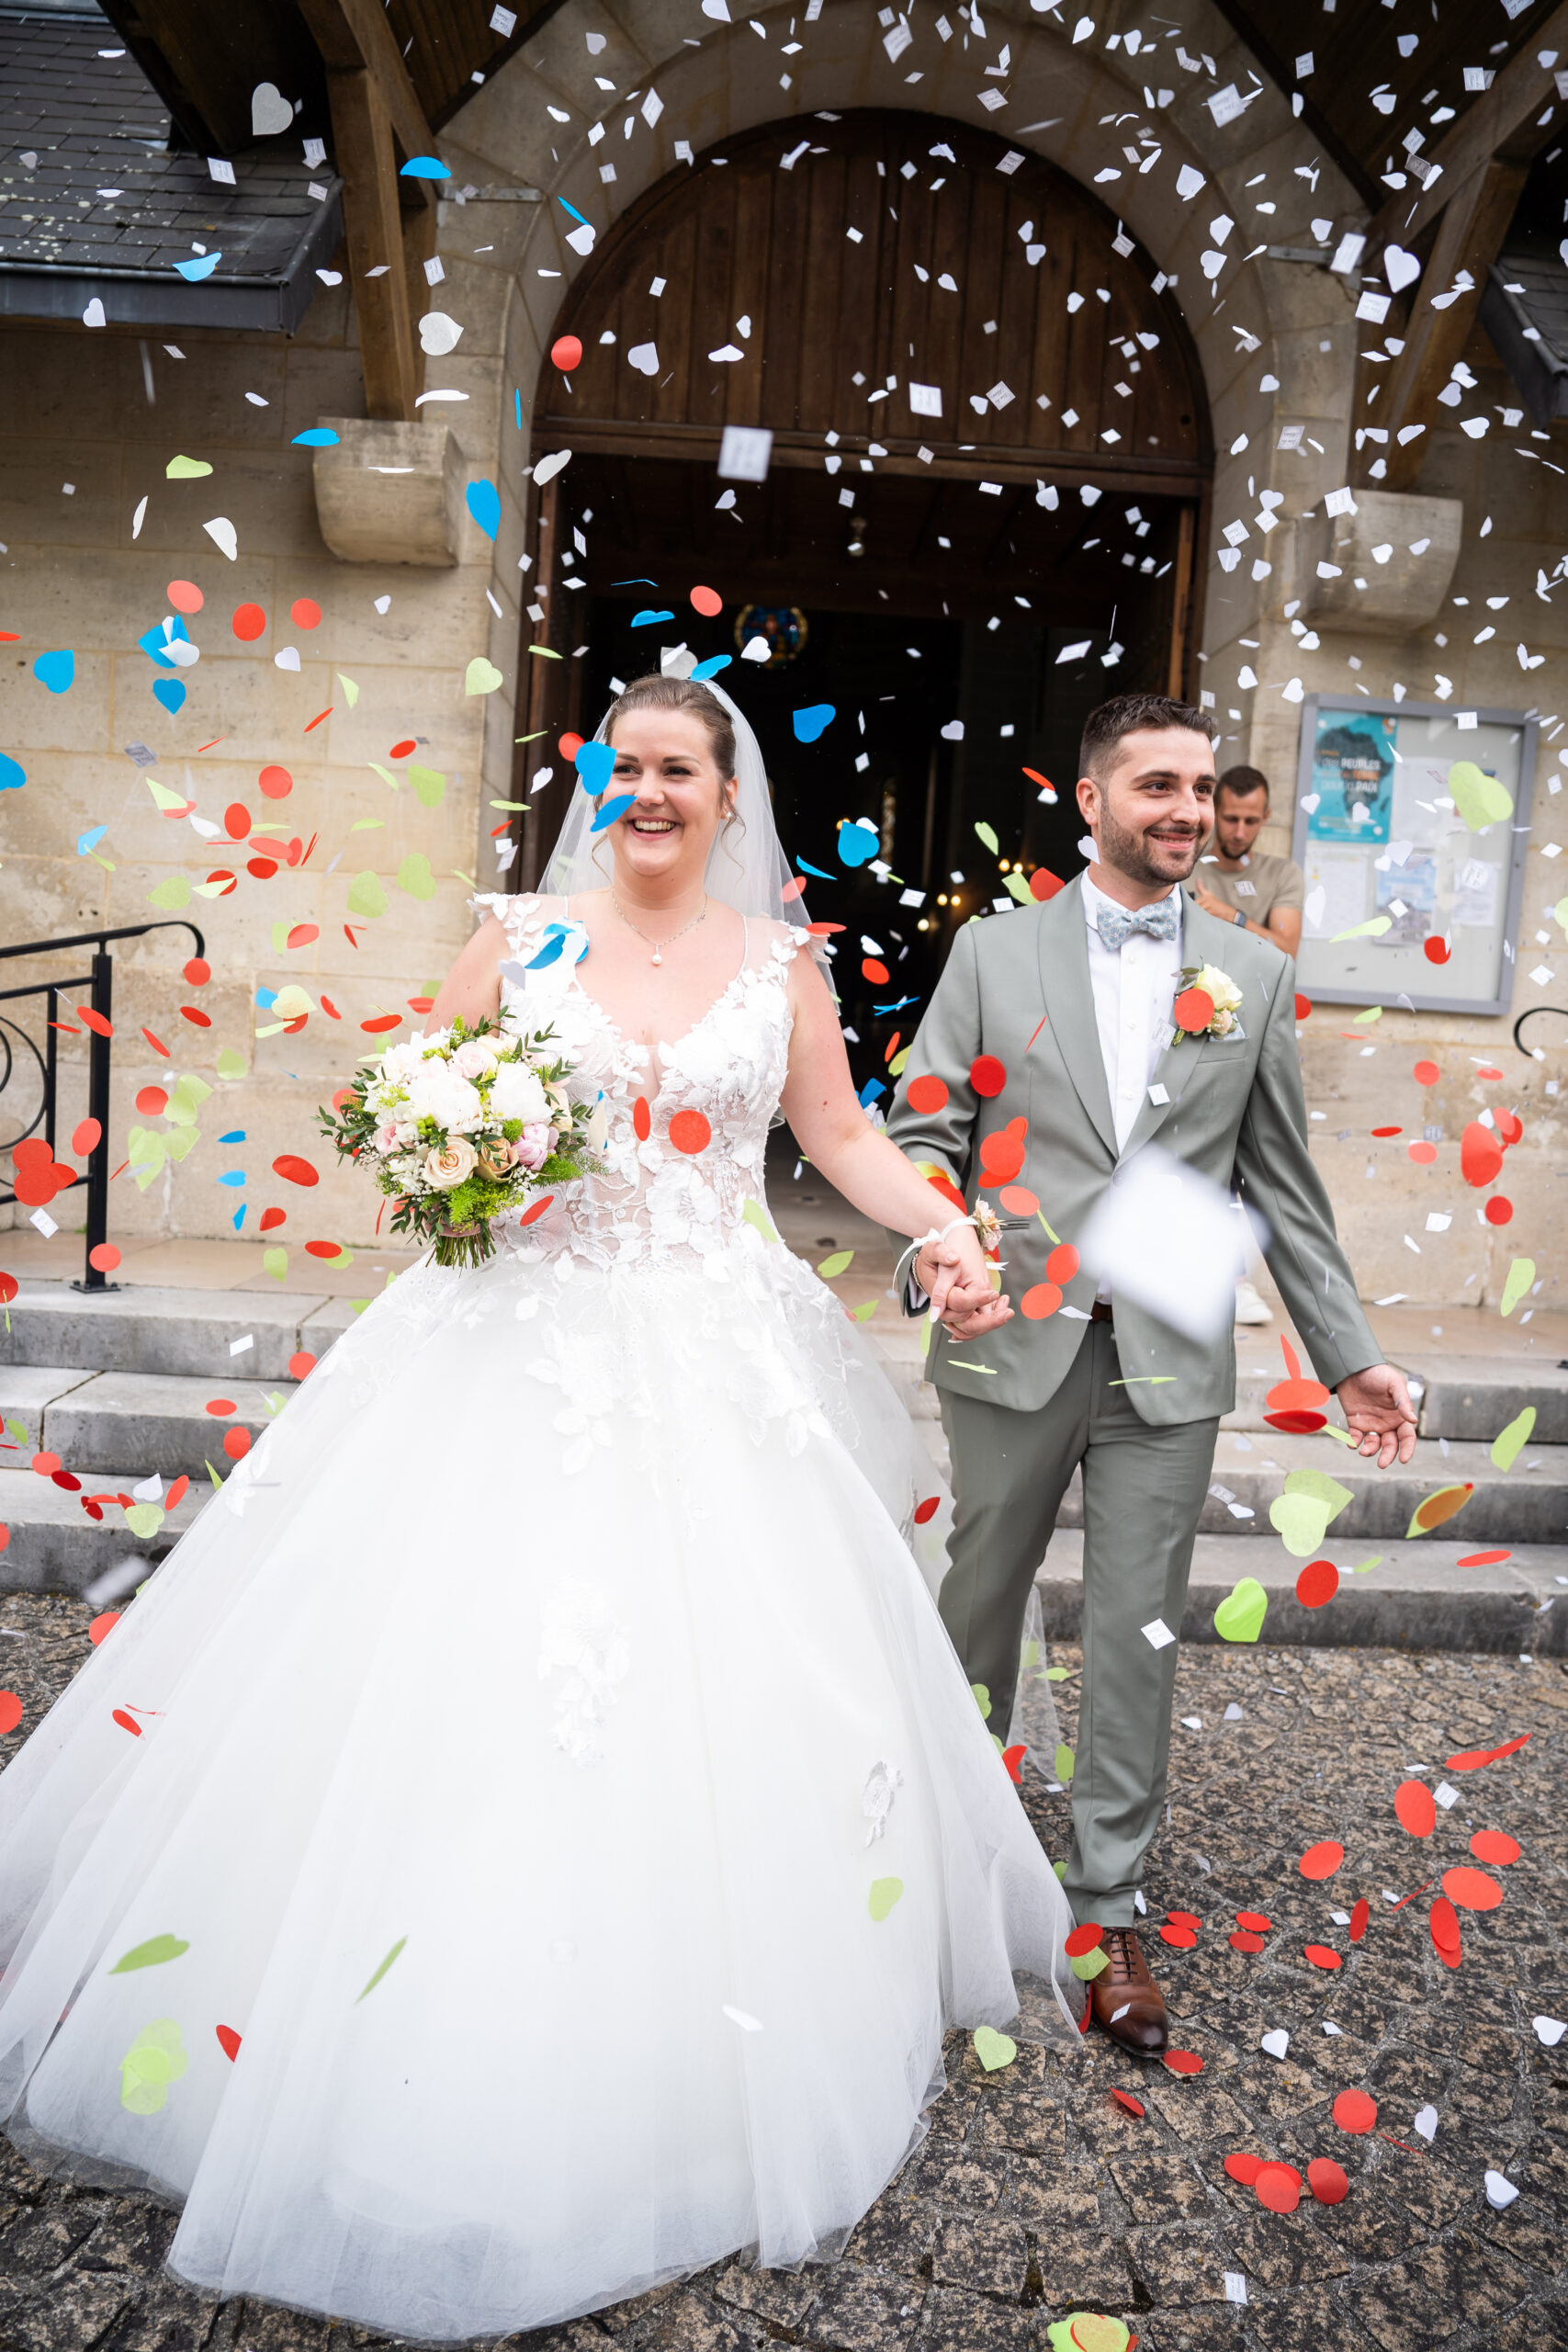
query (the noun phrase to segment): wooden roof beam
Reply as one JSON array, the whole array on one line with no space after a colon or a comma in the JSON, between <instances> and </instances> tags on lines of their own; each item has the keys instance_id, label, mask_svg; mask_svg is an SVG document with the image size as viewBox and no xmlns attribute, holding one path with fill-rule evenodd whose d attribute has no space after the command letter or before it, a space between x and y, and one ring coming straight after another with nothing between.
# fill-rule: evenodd
<instances>
[{"instance_id":1,"label":"wooden roof beam","mask_svg":"<svg viewBox=\"0 0 1568 2352\"><path fill-rule=\"evenodd\" d=\"M364 73L374 86L378 106L407 160L433 152L433 133L379 0L298 0L300 9L330 76ZM436 203L435 185L423 179L401 183L402 188L412 188L430 205Z\"/></svg>"},{"instance_id":2,"label":"wooden roof beam","mask_svg":"<svg viewBox=\"0 0 1568 2352\"><path fill-rule=\"evenodd\" d=\"M1508 163L1528 163L1568 117L1559 96L1558 71L1568 71L1568 0L1564 1L1529 40L1496 74L1490 89L1478 96L1423 161L1441 167L1439 175L1428 179L1412 205L1402 192L1392 195L1373 218L1368 231L1369 251L1374 254L1388 242L1407 244L1428 226L1468 182L1498 157ZM1553 67L1544 67L1538 62L1540 52L1556 53Z\"/></svg>"}]
</instances>

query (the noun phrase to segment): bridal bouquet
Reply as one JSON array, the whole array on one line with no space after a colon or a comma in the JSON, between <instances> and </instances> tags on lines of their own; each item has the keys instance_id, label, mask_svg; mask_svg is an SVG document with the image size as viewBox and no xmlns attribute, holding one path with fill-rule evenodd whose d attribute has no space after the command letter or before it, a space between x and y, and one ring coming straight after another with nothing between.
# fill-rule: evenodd
<instances>
[{"instance_id":1,"label":"bridal bouquet","mask_svg":"<svg viewBox=\"0 0 1568 2352\"><path fill-rule=\"evenodd\" d=\"M445 1267L475 1267L494 1251L489 1220L556 1185L581 1177L593 1166L592 1108L571 1102L566 1090L571 1066L549 1050L553 1034L548 1028L525 1035L503 1019L469 1026L460 1017L448 1029L400 1043L369 1058L351 1084L318 1116L339 1154L370 1166L380 1190L396 1203L391 1229L434 1242L435 1263Z\"/></svg>"}]
</instances>

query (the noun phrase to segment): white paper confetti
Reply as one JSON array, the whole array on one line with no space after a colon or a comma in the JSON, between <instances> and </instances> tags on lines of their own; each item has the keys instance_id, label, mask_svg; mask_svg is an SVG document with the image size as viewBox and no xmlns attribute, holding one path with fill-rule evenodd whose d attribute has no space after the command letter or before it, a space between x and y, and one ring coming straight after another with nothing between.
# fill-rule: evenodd
<instances>
[{"instance_id":1,"label":"white paper confetti","mask_svg":"<svg viewBox=\"0 0 1568 2352\"><path fill-rule=\"evenodd\" d=\"M1140 1629L1144 1636L1156 1651L1174 1643L1177 1637L1161 1619L1157 1617Z\"/></svg>"}]
</instances>

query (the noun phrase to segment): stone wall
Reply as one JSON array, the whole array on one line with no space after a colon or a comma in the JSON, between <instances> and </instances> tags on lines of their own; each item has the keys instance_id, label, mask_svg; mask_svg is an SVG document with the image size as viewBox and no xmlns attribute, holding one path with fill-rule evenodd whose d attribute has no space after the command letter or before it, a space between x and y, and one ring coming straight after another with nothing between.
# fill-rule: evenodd
<instances>
[{"instance_id":1,"label":"stone wall","mask_svg":"<svg viewBox=\"0 0 1568 2352\"><path fill-rule=\"evenodd\" d=\"M351 315L341 294L321 296L294 345L187 336L185 366L158 360L159 409L146 409L133 339L17 330L13 380L36 379L40 391L0 444L0 532L30 610L50 616L17 651L74 638L79 684L58 702L15 669L10 745L33 773L19 815L13 800L6 882L8 929L24 936L62 928L86 909L133 921L150 887L181 864L196 879L208 869L190 831L152 814L119 746L137 735L162 756L152 773L182 788L187 779L167 747L229 731L231 741L190 765L190 787L207 814L248 795L252 810L321 831L312 881L249 882L207 910L219 972L205 996L216 1025L177 1046L178 1066L203 1070L209 1040L242 1044L252 1072L223 1106L224 1127L243 1125L258 1206L275 1151L299 1148L316 1097L352 1058L355 1022L437 978L464 936L466 884L496 871L487 802L508 797L521 695L518 558L532 545L525 467L534 392L563 296L580 265L561 204L516 201L525 187L570 201L603 232L678 159L755 124L818 111L902 107L954 116L1034 147L1119 210L1158 266L1175 276L1207 383L1217 454L1211 539L1201 552L1203 680L1225 728L1224 757L1261 764L1277 781L1269 848L1289 848L1300 708L1282 689L1431 691L1430 629L1419 639L1363 636L1353 612L1318 626L1319 648L1303 655L1283 606L1303 591L1303 517L1348 478L1355 395L1354 288L1320 268L1268 256L1269 246L1314 246L1357 213L1352 194L1292 116L1287 97L1267 86L1217 128L1205 96L1233 82L1245 95L1250 62L1215 8L1200 5L1180 36L1189 55L1213 62L1214 79L1176 62L1174 40L1129 55L1127 6L1104 11L1090 40L1016 1L986 7L987 39L942 42L922 11L907 51L889 59L872 0L833 0L809 23L785 8L720 25L661 0L571 0L463 108L438 142L458 187L480 193L442 205L438 230L446 278L431 300L464 324L459 347L427 365L426 385L467 393L421 413L446 416L470 475L492 479L502 503L494 548L466 521L457 570L338 565L315 528L307 457L287 438L322 415L360 412ZM1342 1041L1340 1008L1303 1029L1316 1140L1365 1287L1419 1298L1493 1298L1517 1250L1546 1258L1551 1107L1540 1087L1556 1062L1521 1062L1507 1043L1506 1023L1385 1013L1374 1054ZM1535 567L1557 562L1558 478L1525 466L1496 431L1478 447L1446 430L1432 435L1421 490L1465 501L1466 530L1455 593L1507 590L1520 630L1440 657L1458 696L1568 707L1552 611L1532 598ZM1513 1080L1528 1123L1507 1188L1518 1207L1503 1232L1479 1225L1459 1179L1457 1133L1503 1091L1474 1078L1469 1053L1495 1053ZM199 580L209 597L188 708L202 721L171 729L151 699L149 664L127 646L158 617L164 576ZM226 1231L234 1195L216 1190L211 1154L195 1156L134 1201L116 1185L116 1219L175 1231ZM345 1020L252 1046L244 1038L257 984L341 990ZM363 764L406 732L428 739L420 757L448 774L445 805L429 813ZM1451 1137L1429 1171L1382 1146L1368 1183L1366 1128L1438 1118ZM313 1231L362 1238L369 1222L364 1188L329 1180L309 1211ZM372 866L387 885L390 909L350 950L343 935L345 876ZM1114 123L1147 118L1145 82L1173 93L1157 116L1160 160L1146 173L1126 160ZM324 615L295 678L272 667L292 598L317 597ZM1280 528L1251 535L1242 562L1224 574L1217 533L1280 492ZM137 1018L172 1002L138 949L121 960ZM270 633L253 650L227 636L228 613L243 595L265 604ZM423 851L440 879L430 903L400 895L393 878L409 853ZM1532 843L1524 938L1543 928L1540 911L1561 893ZM295 791L277 809L263 810L254 791L264 760L294 771ZM73 855L79 828L113 818L101 851L119 862L111 878ZM214 558L200 522L227 512L239 526L240 562ZM1408 1066L1417 1051L1439 1053L1447 1076L1437 1094L1417 1102ZM164 484L162 466L175 449L210 458L210 482ZM285 957L272 950L275 921L320 923L320 940ZM1444 1250L1427 1248L1419 1225L1439 1195L1457 1214ZM1470 359L1490 403L1512 397L1479 337ZM484 697L463 693L466 664L482 651L503 674ZM116 1119L152 1069L127 1055ZM1517 634L1549 656L1526 683L1513 654ZM143 537L133 548L129 515L142 487L152 493ZM333 699L334 716L301 739L302 719ZM386 831L349 837L355 820L381 817ZM1280 451L1290 423L1315 447ZM1205 175L1182 202L1183 167ZM264 412L243 401L246 388L273 401Z\"/></svg>"}]
</instances>

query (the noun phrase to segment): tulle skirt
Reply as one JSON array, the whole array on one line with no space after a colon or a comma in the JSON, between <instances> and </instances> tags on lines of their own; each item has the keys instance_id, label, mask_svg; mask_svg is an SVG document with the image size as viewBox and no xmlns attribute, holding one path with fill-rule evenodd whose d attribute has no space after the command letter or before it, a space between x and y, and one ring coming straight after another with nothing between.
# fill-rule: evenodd
<instances>
[{"instance_id":1,"label":"tulle skirt","mask_svg":"<svg viewBox=\"0 0 1568 2352\"><path fill-rule=\"evenodd\" d=\"M901 1406L844 1311L798 1261L750 1230L704 1265L612 1268L503 1255L472 1273L411 1271L338 1342L79 1673L0 1781L0 2118L34 2162L91 2180L142 2184L184 2207L169 2267L199 2290L254 2295L434 2342L505 2333L592 2310L739 2249L773 2267L832 2254L920 2138L947 2026L1012 2021L1015 1970L1063 1984L1068 1912L938 1617L910 1540L937 1575L943 1513L911 1525L938 1487Z\"/></svg>"}]
</instances>

